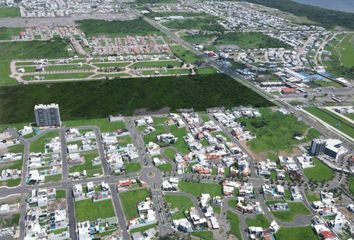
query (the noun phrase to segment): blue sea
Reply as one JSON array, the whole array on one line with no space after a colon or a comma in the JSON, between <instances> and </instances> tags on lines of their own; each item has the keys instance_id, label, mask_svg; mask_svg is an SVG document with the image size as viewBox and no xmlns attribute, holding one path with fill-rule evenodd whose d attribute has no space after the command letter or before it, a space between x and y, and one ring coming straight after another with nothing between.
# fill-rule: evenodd
<instances>
[{"instance_id":1,"label":"blue sea","mask_svg":"<svg viewBox=\"0 0 354 240\"><path fill-rule=\"evenodd\" d=\"M321 7L329 9L342 11L354 13L354 0L292 0L299 3L300 3L312 5Z\"/></svg>"}]
</instances>

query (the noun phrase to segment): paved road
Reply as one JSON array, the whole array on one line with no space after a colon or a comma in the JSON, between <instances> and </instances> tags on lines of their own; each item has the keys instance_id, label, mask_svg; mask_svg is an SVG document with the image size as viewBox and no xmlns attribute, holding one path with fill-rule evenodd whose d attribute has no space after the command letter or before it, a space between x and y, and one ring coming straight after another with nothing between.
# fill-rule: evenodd
<instances>
[{"instance_id":1,"label":"paved road","mask_svg":"<svg viewBox=\"0 0 354 240\"><path fill-rule=\"evenodd\" d=\"M112 199L114 206L116 215L118 219L119 225L122 232L122 235L123 239L129 239L129 234L127 230L126 221L123 211L123 210L115 185L110 185L111 195L112 193Z\"/></svg>"}]
</instances>

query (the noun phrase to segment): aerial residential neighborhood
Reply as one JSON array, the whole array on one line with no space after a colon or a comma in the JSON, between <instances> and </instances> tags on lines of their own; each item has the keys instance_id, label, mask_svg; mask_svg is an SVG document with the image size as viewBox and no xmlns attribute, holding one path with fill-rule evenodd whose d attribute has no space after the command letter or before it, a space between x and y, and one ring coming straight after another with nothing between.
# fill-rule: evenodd
<instances>
[{"instance_id":1,"label":"aerial residential neighborhood","mask_svg":"<svg viewBox=\"0 0 354 240\"><path fill-rule=\"evenodd\" d=\"M108 240L182 239L205 240L217 239L242 240L348 240L354 238L354 17L354 6L339 0L336 6L300 0L191 1L181 0L118 0L69 1L47 0L28 1L0 0L0 240L16 239L83 240L97 239Z\"/></svg>"}]
</instances>

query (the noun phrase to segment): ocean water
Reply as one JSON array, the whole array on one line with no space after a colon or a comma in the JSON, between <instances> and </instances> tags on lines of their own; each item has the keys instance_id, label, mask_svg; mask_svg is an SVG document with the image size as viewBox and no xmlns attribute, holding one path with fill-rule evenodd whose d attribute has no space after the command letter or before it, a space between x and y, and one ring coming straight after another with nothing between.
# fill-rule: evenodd
<instances>
[{"instance_id":1,"label":"ocean water","mask_svg":"<svg viewBox=\"0 0 354 240\"><path fill-rule=\"evenodd\" d=\"M342 11L354 13L354 0L292 0L299 3L300 3L312 5L321 7L329 9Z\"/></svg>"}]
</instances>

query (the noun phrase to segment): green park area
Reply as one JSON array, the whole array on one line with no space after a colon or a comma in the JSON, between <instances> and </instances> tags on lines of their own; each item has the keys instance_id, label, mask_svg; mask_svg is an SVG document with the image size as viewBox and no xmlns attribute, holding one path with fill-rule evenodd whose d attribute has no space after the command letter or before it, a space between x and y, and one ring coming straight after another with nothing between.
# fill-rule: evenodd
<instances>
[{"instance_id":1,"label":"green park area","mask_svg":"<svg viewBox=\"0 0 354 240\"><path fill-rule=\"evenodd\" d=\"M261 228L266 229L270 226L270 222L263 214L259 214L252 218L246 218L246 223L248 226L249 227L253 226L254 227L263 227Z\"/></svg>"},{"instance_id":2,"label":"green park area","mask_svg":"<svg viewBox=\"0 0 354 240\"><path fill-rule=\"evenodd\" d=\"M165 107L170 107L172 111L183 108L189 108L193 107L195 111L201 111L211 107L223 106L227 108L238 106L238 105L259 107L266 106L270 106L273 104L256 93L224 74L211 74L204 75L173 77L154 77L146 79L135 78L127 79L117 79L109 81L67 82L63 83L47 84L31 84L25 85L0 87L0 124L7 124L29 122L33 121L33 106L40 103L58 103L61 109L61 117L64 122L68 120L89 119L96 119L118 114L129 115L133 114L139 109L145 109L155 111Z\"/></svg>"},{"instance_id":3,"label":"green park area","mask_svg":"<svg viewBox=\"0 0 354 240\"><path fill-rule=\"evenodd\" d=\"M333 113L326 109L314 107L308 107L304 109L311 114L318 118L347 135L353 138L354 138L354 124L351 123L345 119Z\"/></svg>"},{"instance_id":4,"label":"green park area","mask_svg":"<svg viewBox=\"0 0 354 240\"><path fill-rule=\"evenodd\" d=\"M20 12L20 8L16 7L0 7L0 18L15 17L19 17L21 16Z\"/></svg>"},{"instance_id":5,"label":"green park area","mask_svg":"<svg viewBox=\"0 0 354 240\"><path fill-rule=\"evenodd\" d=\"M318 240L318 238L311 228L311 226L307 226L303 227L283 227L276 233L275 238L278 240L297 240L301 239L312 240Z\"/></svg>"},{"instance_id":6,"label":"green park area","mask_svg":"<svg viewBox=\"0 0 354 240\"><path fill-rule=\"evenodd\" d=\"M80 29L89 37L100 35L115 36L138 35L142 36L147 35L158 34L162 34L158 30L146 22L141 18L138 19L125 21L117 21L119 20L110 21L98 20L90 19L78 21Z\"/></svg>"},{"instance_id":7,"label":"green park area","mask_svg":"<svg viewBox=\"0 0 354 240\"><path fill-rule=\"evenodd\" d=\"M194 206L192 201L188 197L180 195L170 195L166 194L165 197L165 199L170 209L171 214L172 212L172 217L174 220L184 218L186 218L185 212L188 211Z\"/></svg>"},{"instance_id":8,"label":"green park area","mask_svg":"<svg viewBox=\"0 0 354 240\"><path fill-rule=\"evenodd\" d=\"M213 232L209 231L195 231L191 233L194 236L200 238L198 239L207 240L211 240L215 239L213 237Z\"/></svg>"},{"instance_id":9,"label":"green park area","mask_svg":"<svg viewBox=\"0 0 354 240\"><path fill-rule=\"evenodd\" d=\"M102 174L102 169L101 164L95 165L94 166L92 160L99 156L97 150L90 150L92 151L83 152L79 153L85 158L85 161L81 164L74 165L69 168L69 172L71 173L76 172L81 172L84 170L86 170L86 177L93 177L94 174Z\"/></svg>"},{"instance_id":10,"label":"green park area","mask_svg":"<svg viewBox=\"0 0 354 240\"><path fill-rule=\"evenodd\" d=\"M187 181L180 181L178 185L180 191L189 193L197 197L201 195L203 193L209 193L211 197L218 196L222 196L222 191L221 186L220 184L208 183L189 182Z\"/></svg>"},{"instance_id":11,"label":"green park area","mask_svg":"<svg viewBox=\"0 0 354 240\"><path fill-rule=\"evenodd\" d=\"M336 51L336 55L338 58L342 66L349 68L354 67L354 33L349 33L351 34L345 34L344 36L339 42L335 47L334 45L334 50Z\"/></svg>"},{"instance_id":12,"label":"green park area","mask_svg":"<svg viewBox=\"0 0 354 240\"><path fill-rule=\"evenodd\" d=\"M97 119L85 119L77 120L65 121L63 122L63 126L68 127L90 126L96 126L100 128L101 132L112 132L117 130L126 128L125 125L126 124L122 121L118 121L110 122L108 118L101 118Z\"/></svg>"},{"instance_id":13,"label":"green park area","mask_svg":"<svg viewBox=\"0 0 354 240\"><path fill-rule=\"evenodd\" d=\"M286 222L290 222L298 215L310 215L311 213L311 211L301 202L288 202L289 208L289 210L287 211L272 211L272 215L278 219L278 220Z\"/></svg>"},{"instance_id":14,"label":"green park area","mask_svg":"<svg viewBox=\"0 0 354 240\"><path fill-rule=\"evenodd\" d=\"M228 32L228 33L220 35L215 42L216 45L236 45L240 47L241 48L249 49L260 48L285 48L289 50L290 46L283 42L279 40L266 35L262 33L254 32Z\"/></svg>"},{"instance_id":15,"label":"green park area","mask_svg":"<svg viewBox=\"0 0 354 240\"><path fill-rule=\"evenodd\" d=\"M54 131L47 132L43 134L38 138L35 141L31 142L30 147L30 152L44 152L45 150L45 144L49 142L52 139L59 136L59 132L58 130L54 130Z\"/></svg>"},{"instance_id":16,"label":"green park area","mask_svg":"<svg viewBox=\"0 0 354 240\"><path fill-rule=\"evenodd\" d=\"M149 190L145 188L141 189L138 189L119 193L119 196L121 200L125 217L127 221L133 218L138 217L138 213L137 206L139 202L144 201L148 196L149 198Z\"/></svg>"},{"instance_id":17,"label":"green park area","mask_svg":"<svg viewBox=\"0 0 354 240\"><path fill-rule=\"evenodd\" d=\"M226 219L227 219L230 226L230 229L228 233L235 236L238 239L243 239L241 233L240 225L240 221L238 215L230 211L229 210L226 214Z\"/></svg>"},{"instance_id":18,"label":"green park area","mask_svg":"<svg viewBox=\"0 0 354 240\"><path fill-rule=\"evenodd\" d=\"M75 202L75 212L76 220L77 222L90 221L94 221L98 219L104 219L112 217L116 216L115 215L115 214L111 199L94 202L93 201L92 199L86 199L79 201Z\"/></svg>"},{"instance_id":19,"label":"green park area","mask_svg":"<svg viewBox=\"0 0 354 240\"><path fill-rule=\"evenodd\" d=\"M13 59L27 59L52 58L67 57L71 55L68 50L69 46L67 41L59 38L55 38L47 41L32 41L10 42L5 42L1 43L0 48L0 53L1 57L0 64L0 86L12 85L16 84L16 80L9 78L10 72L10 61Z\"/></svg>"},{"instance_id":20,"label":"green park area","mask_svg":"<svg viewBox=\"0 0 354 240\"><path fill-rule=\"evenodd\" d=\"M24 30L23 28L14 28L0 27L0 40L11 40L13 36L19 36L20 32Z\"/></svg>"},{"instance_id":21,"label":"green park area","mask_svg":"<svg viewBox=\"0 0 354 240\"><path fill-rule=\"evenodd\" d=\"M260 109L262 117L248 118L241 118L240 123L257 136L247 143L251 148L254 151L258 153L261 152L275 153L276 154L281 151L287 151L291 152L294 146L300 142L293 137L297 136L301 136L305 135L305 141L309 141L320 135L316 129L309 129L304 123L299 121L292 114L284 114L278 111L273 111L269 108Z\"/></svg>"},{"instance_id":22,"label":"green park area","mask_svg":"<svg viewBox=\"0 0 354 240\"><path fill-rule=\"evenodd\" d=\"M323 182L328 181L334 178L334 171L321 161L319 159L315 158L313 158L313 161L315 166L313 167L304 169L304 173L307 178L311 181Z\"/></svg>"}]
</instances>

